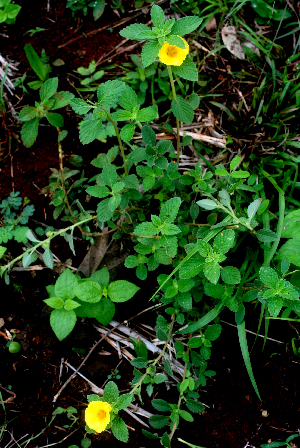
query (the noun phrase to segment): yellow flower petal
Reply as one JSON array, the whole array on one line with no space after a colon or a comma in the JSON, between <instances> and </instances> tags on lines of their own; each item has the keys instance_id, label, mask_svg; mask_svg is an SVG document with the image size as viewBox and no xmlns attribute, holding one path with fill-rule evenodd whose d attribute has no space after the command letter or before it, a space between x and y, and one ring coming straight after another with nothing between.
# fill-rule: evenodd
<instances>
[{"instance_id":1,"label":"yellow flower petal","mask_svg":"<svg viewBox=\"0 0 300 448\"><path fill-rule=\"evenodd\" d=\"M179 66L182 64L186 57L189 52L189 46L185 39L180 36L177 37L179 37L184 41L185 45L185 49L183 49L174 45L171 45L166 41L160 50L158 54L159 60L163 63L167 65L170 65Z\"/></svg>"},{"instance_id":2,"label":"yellow flower petal","mask_svg":"<svg viewBox=\"0 0 300 448\"><path fill-rule=\"evenodd\" d=\"M110 417L111 407L109 403L100 401L91 401L85 411L85 420L88 427L93 430L99 433L103 432L110 421Z\"/></svg>"}]
</instances>

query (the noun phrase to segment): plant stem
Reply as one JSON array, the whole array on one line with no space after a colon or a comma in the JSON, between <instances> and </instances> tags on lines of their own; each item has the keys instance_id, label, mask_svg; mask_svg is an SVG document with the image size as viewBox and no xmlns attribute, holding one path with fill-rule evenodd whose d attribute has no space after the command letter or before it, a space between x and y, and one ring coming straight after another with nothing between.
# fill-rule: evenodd
<instances>
[{"instance_id":1,"label":"plant stem","mask_svg":"<svg viewBox=\"0 0 300 448\"><path fill-rule=\"evenodd\" d=\"M0 276L2 276L5 272L7 270L14 264L18 261L22 259L24 255L28 253L33 252L39 247L44 245L48 243L50 243L51 240L57 236L61 235L70 230L72 231L75 227L79 226L84 223L96 218L98 216L89 216L89 217L79 222L61 230L56 232L51 232L51 235L47 238L45 240L41 241L33 247L29 249L24 252L19 256L15 258L5 266L1 266L0 272Z\"/></svg>"},{"instance_id":2,"label":"plant stem","mask_svg":"<svg viewBox=\"0 0 300 448\"><path fill-rule=\"evenodd\" d=\"M175 314L173 314L167 339L162 350L162 351L152 364L154 367L164 355L164 354L169 342L172 335L173 328L175 320ZM131 391L131 393L135 393L133 392L140 386L147 375L147 370L143 375L139 381L134 387Z\"/></svg>"},{"instance_id":3,"label":"plant stem","mask_svg":"<svg viewBox=\"0 0 300 448\"><path fill-rule=\"evenodd\" d=\"M180 142L180 128L179 121L176 117L176 123L177 135L176 133L177 141L177 164L179 168L179 157L181 149ZM176 91L173 78L171 66L167 65L168 72L173 95L173 99L176 100Z\"/></svg>"},{"instance_id":4,"label":"plant stem","mask_svg":"<svg viewBox=\"0 0 300 448\"><path fill-rule=\"evenodd\" d=\"M118 140L122 158L123 160L124 165L124 169L125 175L128 175L128 171L127 168L125 155L123 146L118 129L116 123L113 119L111 115L105 110L105 108L100 105L99 107L107 114L107 118L109 122L113 125Z\"/></svg>"}]
</instances>

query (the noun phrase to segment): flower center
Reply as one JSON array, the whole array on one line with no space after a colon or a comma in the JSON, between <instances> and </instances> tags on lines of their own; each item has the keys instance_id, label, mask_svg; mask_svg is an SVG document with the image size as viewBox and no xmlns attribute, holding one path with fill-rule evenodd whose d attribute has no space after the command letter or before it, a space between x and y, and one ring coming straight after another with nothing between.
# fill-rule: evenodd
<instances>
[{"instance_id":1,"label":"flower center","mask_svg":"<svg viewBox=\"0 0 300 448\"><path fill-rule=\"evenodd\" d=\"M174 46L170 46L166 49L168 50L166 51L168 56L173 57L177 55L177 47L173 45Z\"/></svg>"},{"instance_id":2,"label":"flower center","mask_svg":"<svg viewBox=\"0 0 300 448\"><path fill-rule=\"evenodd\" d=\"M98 415L99 419L105 419L106 417L106 412L102 410L99 410Z\"/></svg>"}]
</instances>

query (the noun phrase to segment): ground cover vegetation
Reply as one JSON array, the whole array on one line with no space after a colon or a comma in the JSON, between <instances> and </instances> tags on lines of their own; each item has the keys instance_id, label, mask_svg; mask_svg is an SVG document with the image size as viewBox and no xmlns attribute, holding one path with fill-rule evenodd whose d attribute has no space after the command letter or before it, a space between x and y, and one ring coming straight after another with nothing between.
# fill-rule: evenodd
<instances>
[{"instance_id":1,"label":"ground cover vegetation","mask_svg":"<svg viewBox=\"0 0 300 448\"><path fill-rule=\"evenodd\" d=\"M87 270L77 269L68 262L44 288L47 323L62 344L72 336L78 322L105 327L112 322L122 303L132 303L132 315L138 311L134 297L142 292L144 313L150 304L156 313L154 325L156 342L163 348L153 353L143 339L131 336L130 381L121 391L117 383L123 377L113 368L104 389L94 386L87 395L83 418L79 418L75 407L57 407L47 420L47 428L21 442L19 446L36 446L34 440L46 430L50 434L54 419L66 417L73 422L63 427L69 430L84 420L75 446L63 441L69 448L94 446L108 430L118 441L131 443L125 411L132 414L134 407L149 403L147 430L143 429L145 446L188 446L200 448L201 436L190 438L188 430L176 437L182 425L194 425L205 411L204 387L219 373L210 366L215 341L225 338L222 325L225 314L236 328L241 357L257 402L264 400L264 391L260 389L252 363L245 323L250 321L257 337L262 331L265 348L272 326L280 323L293 328L290 356L299 357L300 282L299 131L300 85L299 81L300 31L297 6L281 1L204 1L183 0L167 2L134 2L134 8L146 7L145 20L120 26L120 36L128 43L142 43L142 50L131 56L129 61L102 67L92 59L79 66L68 90L65 80L51 73L64 62L58 59L52 64L44 49L40 54L28 40L24 47L27 64L36 78L28 82L27 73L15 79L15 86L24 94L17 114L6 93L9 63L4 66L1 85L1 107L5 124L9 113L17 120L13 133L4 125L5 142L9 142L9 156L13 138L29 152L38 145L46 123L55 130L59 168L54 168L42 192L50 197L53 225L37 225L33 219L36 207L18 190L0 198L0 280L11 288L15 268L31 271L42 265L51 270L56 268L55 241L59 240L76 256L78 237L93 249L101 238L110 238L110 243L122 246L124 267L115 279L101 259ZM88 16L90 7L94 19L98 20L104 14L105 2L68 1L66 5L75 20L78 15ZM8 1L0 2L0 20L10 26L23 9ZM12 357L22 353L22 346L14 340L16 333L4 333L2 352ZM66 156L64 145L70 134L80 143L81 153ZM297 446L297 433L260 446ZM8 435L10 423L6 418L6 403L0 395L4 418L0 431L0 440ZM90 147L97 148L89 169L83 169L83 155ZM125 14L124 3L116 1L111 5L118 15ZM224 59L224 53L231 56L231 66ZM77 371L91 355L89 351ZM43 27L30 32L46 32ZM172 394L163 392L171 387Z\"/></svg>"}]
</instances>

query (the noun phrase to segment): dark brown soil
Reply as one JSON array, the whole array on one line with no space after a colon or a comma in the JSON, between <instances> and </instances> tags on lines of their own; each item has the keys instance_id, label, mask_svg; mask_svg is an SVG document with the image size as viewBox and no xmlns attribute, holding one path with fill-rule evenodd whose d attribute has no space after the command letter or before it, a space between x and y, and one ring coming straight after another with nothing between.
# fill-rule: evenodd
<instances>
[{"instance_id":1,"label":"dark brown soil","mask_svg":"<svg viewBox=\"0 0 300 448\"><path fill-rule=\"evenodd\" d=\"M72 372L62 365L64 360L76 368L84 357L78 351L88 351L100 336L89 322L78 323L72 335L63 342L58 342L49 327L49 309L42 303L46 296L45 286L53 282L55 274L45 270L32 273L24 272L12 274L12 285L5 286L1 283L1 305L0 318L4 318L6 330L15 329L23 351L11 355L5 347L6 340L0 335L0 389L5 404L6 416L0 406L0 422L8 422L0 447L16 447L24 441L40 433L51 420L51 414L58 405L64 408L74 406L78 411L79 421L70 429L63 426L71 424L65 414L60 416L38 437L25 445L30 448L54 445L62 441L61 446L79 445L84 431L83 413L90 388L82 378L76 377L61 394L56 404L52 399ZM213 448L258 447L269 440L285 440L289 435L299 432L300 410L300 363L292 355L288 345L295 334L286 322L272 325L270 336L285 343L281 344L269 341L263 353L261 339L257 342L251 356L255 377L263 400L261 404L252 387L242 360L235 328L224 324L222 339L214 343L209 367L218 373L201 393L201 400L207 406L204 414L195 416L195 423L182 424L175 434L173 447L185 446L177 441L178 437L193 444ZM22 10L15 25L7 26L0 38L1 55L19 63L18 67L20 76L26 72L34 80L34 75L28 64L23 48L26 43L31 43L39 54L44 48L51 62L60 57L66 65L53 68L52 75L60 77L59 89L75 91L71 84L77 68L99 58L107 59L106 55L113 50L122 40L118 33L121 28L108 29L120 20L108 4L101 19L94 24L90 16L74 20L64 1L52 0L38 3L19 0ZM0 200L4 199L13 189L28 197L36 209L35 219L47 225L54 225L49 197L41 192L47 186L51 168L58 168L57 136L52 127L44 125L33 148L25 149L17 137L18 125L9 114L3 118L0 153ZM107 377L121 361L107 343L103 343L91 356L80 372L101 388ZM92 144L84 148L78 141L76 125L65 112L66 127L70 132L64 143L65 155L78 154L83 156L86 169L98 150ZM160 446L157 442L145 438L138 423L125 414L126 423L135 430L130 430L130 446L134 448ZM118 308L116 319L126 320L148 305L141 293L130 305ZM124 359L118 368L122 377L118 382L120 390L128 390L133 368ZM108 432L92 438L94 447L122 447ZM18 89L15 98L9 98L17 111L29 102L30 97L23 97L22 91ZM57 241L52 249L65 260L72 255ZM178 394L160 387L159 394L176 403ZM149 313L132 322L133 329L140 321L153 324L155 315ZM78 256L72 263L78 266L87 248L87 243L81 245ZM112 59L114 63L127 61L128 55L125 51ZM47 28L47 31L30 36L26 31L38 27ZM127 2L124 17L133 17L131 2ZM144 393L144 408L151 412L150 401ZM256 332L257 314L248 319L254 323L252 331ZM109 27L88 37L91 32L109 25ZM141 20L146 23L150 17L141 13ZM253 343L254 337L251 333L248 337L249 345ZM120 278L129 274L120 272ZM149 282L148 290L154 286ZM104 356L103 352L112 352Z\"/></svg>"}]
</instances>

